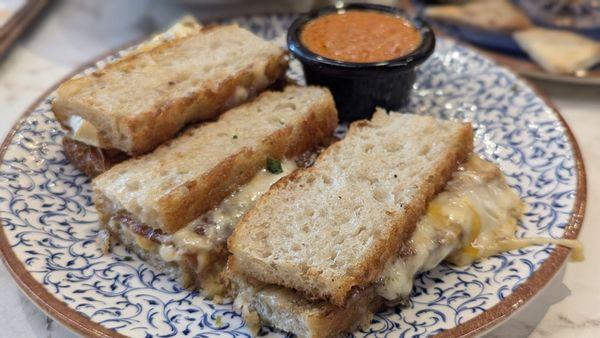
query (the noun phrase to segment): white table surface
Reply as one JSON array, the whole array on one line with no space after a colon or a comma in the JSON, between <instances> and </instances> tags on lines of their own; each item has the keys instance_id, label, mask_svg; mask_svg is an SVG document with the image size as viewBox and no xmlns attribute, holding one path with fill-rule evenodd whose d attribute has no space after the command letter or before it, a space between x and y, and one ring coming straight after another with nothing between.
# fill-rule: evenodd
<instances>
[{"instance_id":1,"label":"white table surface","mask_svg":"<svg viewBox=\"0 0 600 338\"><path fill-rule=\"evenodd\" d=\"M190 12L201 18L222 17L239 11L256 13L290 9L302 10L306 3L300 4L291 0L268 3L264 0L255 1L252 6L205 6L195 7L172 1L137 0L133 1L102 0L61 1L52 5L0 61L0 136L4 136L26 108L51 86L82 64L112 49L156 31L184 13ZM525 307L505 323L488 333L487 337L600 337L600 246L596 241L600 236L600 86L573 86L536 82L540 89L554 102L570 125L581 147L588 175L588 207L580 238L585 245L586 261L582 263L572 263L562 268L555 279ZM77 336L41 312L20 292L3 265L0 264L0 337L72 337Z\"/></svg>"}]
</instances>

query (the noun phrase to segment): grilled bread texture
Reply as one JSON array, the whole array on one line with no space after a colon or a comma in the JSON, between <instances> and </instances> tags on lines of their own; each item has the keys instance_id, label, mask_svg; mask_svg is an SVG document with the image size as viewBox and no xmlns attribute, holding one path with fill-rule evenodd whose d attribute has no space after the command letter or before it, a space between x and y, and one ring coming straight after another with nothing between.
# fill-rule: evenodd
<instances>
[{"instance_id":1,"label":"grilled bread texture","mask_svg":"<svg viewBox=\"0 0 600 338\"><path fill-rule=\"evenodd\" d=\"M311 301L298 292L278 285L266 284L244 275L236 271L235 258L231 257L223 274L224 279L228 282L234 295L234 308L242 314L248 326L255 330L261 325L268 325L287 332L295 334L300 338L319 338L338 337L343 333L351 332L355 330L368 327L374 314L383 304L382 298L377 296L372 288L355 293L351 298L346 307L339 307L322 300Z\"/></svg>"},{"instance_id":2,"label":"grilled bread texture","mask_svg":"<svg viewBox=\"0 0 600 338\"><path fill-rule=\"evenodd\" d=\"M276 284L304 292L308 297L326 300L338 306L344 306L353 288L364 288L380 277L386 263L397 255L401 243L411 235L428 202L445 184L460 163L472 150L472 129L470 124L439 120L432 117L392 113L378 110L371 121L363 120L352 123L346 138L332 145L320 155L313 166L303 171L297 171L277 182L242 219L229 239L228 246L243 274L269 284Z\"/></svg>"},{"instance_id":3,"label":"grilled bread texture","mask_svg":"<svg viewBox=\"0 0 600 338\"><path fill-rule=\"evenodd\" d=\"M278 159L303 153L334 132L337 125L337 114L332 96L326 88L289 86L283 92L265 92L254 100L226 112L216 122L210 122L188 130L178 137L162 145L149 154L122 162L93 180L94 201L102 222L106 223L117 212L124 211L135 216L139 222L167 233L171 233L181 228L219 203L227 196L251 179L258 171L265 167L268 158Z\"/></svg>"},{"instance_id":4,"label":"grilled bread texture","mask_svg":"<svg viewBox=\"0 0 600 338\"><path fill-rule=\"evenodd\" d=\"M205 27L191 35L166 41L150 49L137 52L88 75L67 81L58 88L57 97L53 102L52 109L57 120L69 130L71 117L81 118L91 124L97 131L97 147L117 149L130 155L147 153L171 138L188 123L214 118L218 114L251 98L284 75L287 65L285 53L276 43L266 41L235 25Z\"/></svg>"}]
</instances>

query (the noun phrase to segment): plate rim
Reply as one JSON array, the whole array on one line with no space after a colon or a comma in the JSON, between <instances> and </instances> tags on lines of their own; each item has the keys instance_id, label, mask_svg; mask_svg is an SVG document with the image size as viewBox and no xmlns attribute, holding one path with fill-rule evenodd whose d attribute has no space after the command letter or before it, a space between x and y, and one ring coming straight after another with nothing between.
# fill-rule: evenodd
<instances>
[{"instance_id":1,"label":"plate rim","mask_svg":"<svg viewBox=\"0 0 600 338\"><path fill-rule=\"evenodd\" d=\"M76 333L92 337L126 337L126 336L95 322L69 306L51 293L29 273L13 251L4 231L4 224L0 219L0 258L23 294L47 315ZM550 255L531 276L512 293L494 306L473 318L457 326L439 333L435 337L459 337L472 336L486 331L506 320L510 315L514 314L525 305L551 281L564 263L571 249L558 245ZM511 69L503 65L471 45L455 39L449 38L461 46L465 47L491 61L495 66L503 68L529 87L556 116L563 127L573 152L577 180L576 195L570 217L562 238L576 239L582 227L587 201L587 193L586 172L582 154L578 143L569 125L553 102L530 81ZM52 85L30 104L9 129L0 146L0 163L4 160L4 156L18 130L31 114L60 84L110 56L139 42L137 39L99 55L77 67Z\"/></svg>"}]
</instances>

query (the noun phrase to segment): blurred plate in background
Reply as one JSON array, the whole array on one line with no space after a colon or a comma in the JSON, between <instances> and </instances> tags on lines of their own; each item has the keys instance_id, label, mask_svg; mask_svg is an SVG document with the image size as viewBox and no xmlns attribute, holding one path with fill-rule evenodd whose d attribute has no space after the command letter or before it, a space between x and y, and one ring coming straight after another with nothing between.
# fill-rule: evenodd
<instances>
[{"instance_id":1,"label":"blurred plate in background","mask_svg":"<svg viewBox=\"0 0 600 338\"><path fill-rule=\"evenodd\" d=\"M425 18L440 32L469 43L477 47L501 64L510 68L521 74L538 79L575 84L600 85L600 64L587 71L574 74L558 74L547 72L529 58L513 38L511 32L492 31L468 25L453 24ZM593 39L600 40L600 1L594 0L563 1L549 0L531 1L527 0L513 0L535 24L549 28L557 28L571 31ZM413 12L422 13L426 6L450 3L457 3L454 1L402 0L401 5ZM577 19L572 19L577 15Z\"/></svg>"}]
</instances>

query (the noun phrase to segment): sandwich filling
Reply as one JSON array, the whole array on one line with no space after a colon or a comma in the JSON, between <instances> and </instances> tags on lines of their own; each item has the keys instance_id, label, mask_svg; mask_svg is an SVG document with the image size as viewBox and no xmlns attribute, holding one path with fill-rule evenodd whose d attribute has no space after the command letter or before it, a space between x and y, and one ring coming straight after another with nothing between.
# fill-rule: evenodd
<instances>
[{"instance_id":1,"label":"sandwich filling","mask_svg":"<svg viewBox=\"0 0 600 338\"><path fill-rule=\"evenodd\" d=\"M426 214L421 218L412 237L401 249L400 257L386 267L378 287L378 294L393 304L407 298L412 289L414 276L419 272L430 270L444 260L455 265L468 265L479 259L491 256L501 252L520 248L535 244L557 244L580 249L579 242L572 240L558 240L546 238L515 238L517 221L524 211L525 206L516 193L507 185L500 169L491 163L481 159L472 153L469 158L458 170L446 186L445 190L440 193L429 203ZM576 249L575 256L579 253Z\"/></svg>"},{"instance_id":2,"label":"sandwich filling","mask_svg":"<svg viewBox=\"0 0 600 338\"><path fill-rule=\"evenodd\" d=\"M285 159L281 162L277 161L258 172L250 181L226 198L217 206L172 234L168 234L140 222L130 213L123 211L114 214L107 223L111 235L127 237L137 250L143 250L142 255L152 254L155 258L167 264L173 264L181 269L181 278L184 285L201 287L209 295L217 295L223 292L218 276L225 264L228 253L226 246L226 241L240 219L273 184L283 177L288 175L298 168L312 165L320 149L309 151L292 159ZM104 247L108 249L108 242Z\"/></svg>"},{"instance_id":3,"label":"sandwich filling","mask_svg":"<svg viewBox=\"0 0 600 338\"><path fill-rule=\"evenodd\" d=\"M466 162L460 167L446 186L428 205L426 214L420 219L412 236L401 248L398 258L389 264L378 282L362 290L356 290L353 296L362 299L362 306L376 312L382 302L390 306L404 303L412 290L414 277L418 273L432 269L443 261L457 265L468 265L479 259L502 252L536 244L558 244L575 249L572 258L581 259L581 244L575 240L540 238L515 238L517 221L526 208L516 192L507 185L499 168L472 153ZM226 273L236 290L234 308L243 314L245 319L256 327L258 321L301 335L314 336L312 332L324 327L332 327L334 322L349 316L356 323L369 323L372 316L361 313L348 313L348 308L338 307L324 301L312 301L300 293L282 286L262 283L245 276L235 269L235 260L231 260ZM345 330L353 330L357 326L347 325ZM290 320L298 321L291 326Z\"/></svg>"}]
</instances>

